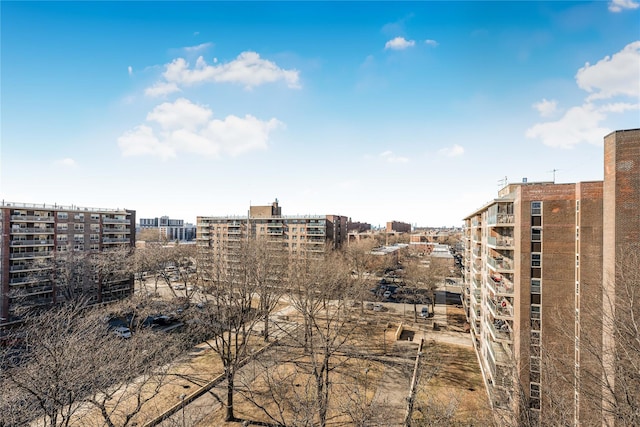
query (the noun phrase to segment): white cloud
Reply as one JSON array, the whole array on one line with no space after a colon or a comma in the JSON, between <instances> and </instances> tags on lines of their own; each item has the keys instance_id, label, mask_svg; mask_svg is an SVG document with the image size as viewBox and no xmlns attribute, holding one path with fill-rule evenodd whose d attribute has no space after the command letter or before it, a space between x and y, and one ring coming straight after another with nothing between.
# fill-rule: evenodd
<instances>
[{"instance_id":1,"label":"white cloud","mask_svg":"<svg viewBox=\"0 0 640 427\"><path fill-rule=\"evenodd\" d=\"M55 164L59 166L72 168L73 167L77 166L77 164L74 159L70 158L65 158L56 161Z\"/></svg>"},{"instance_id":2,"label":"white cloud","mask_svg":"<svg viewBox=\"0 0 640 427\"><path fill-rule=\"evenodd\" d=\"M147 114L146 120L158 123L162 129L175 129L179 128L194 129L207 123L213 114L213 112L205 106L201 106L193 103L185 98L180 98L173 102L166 102L155 107L152 111Z\"/></svg>"},{"instance_id":3,"label":"white cloud","mask_svg":"<svg viewBox=\"0 0 640 427\"><path fill-rule=\"evenodd\" d=\"M431 46L435 47L439 45L439 43L435 40L431 39L427 39L426 41L425 39L425 44Z\"/></svg>"},{"instance_id":4,"label":"white cloud","mask_svg":"<svg viewBox=\"0 0 640 427\"><path fill-rule=\"evenodd\" d=\"M163 74L164 80L147 89L145 93L150 96L159 96L178 91L180 86L189 86L207 82L220 83L236 83L244 85L248 89L264 84L284 81L289 88L300 88L299 71L293 69L289 70L278 67L274 62L262 59L258 53L249 51L241 53L234 61L217 65L209 65L202 56L198 57L193 67L183 58L178 58L165 65L165 70ZM214 64L217 64L217 59L214 59Z\"/></svg>"},{"instance_id":5,"label":"white cloud","mask_svg":"<svg viewBox=\"0 0 640 427\"><path fill-rule=\"evenodd\" d=\"M386 42L385 47L385 51L386 49L399 50L403 50L407 48L411 47L415 45L415 41L413 40L407 40L403 37L395 37L395 38Z\"/></svg>"},{"instance_id":6,"label":"white cloud","mask_svg":"<svg viewBox=\"0 0 640 427\"><path fill-rule=\"evenodd\" d=\"M145 89L145 95L153 97L160 97L165 96L169 94L182 91L175 83L171 82L157 82L152 86Z\"/></svg>"},{"instance_id":7,"label":"white cloud","mask_svg":"<svg viewBox=\"0 0 640 427\"><path fill-rule=\"evenodd\" d=\"M605 120L606 115L592 103L587 103L583 105L570 108L559 120L551 122L539 123L530 128L526 132L527 138L539 139L547 146L559 148L571 148L580 143L585 142L596 145L602 144L603 138L606 134L611 133L609 129L600 126L600 123Z\"/></svg>"},{"instance_id":8,"label":"white cloud","mask_svg":"<svg viewBox=\"0 0 640 427\"><path fill-rule=\"evenodd\" d=\"M443 148L438 151L441 155L444 155L448 157L456 157L460 156L464 154L464 148L457 144L455 144L451 147L447 147Z\"/></svg>"},{"instance_id":9,"label":"white cloud","mask_svg":"<svg viewBox=\"0 0 640 427\"><path fill-rule=\"evenodd\" d=\"M613 0L609 2L609 11L614 12L620 12L625 9L637 9L640 5L637 1L633 0Z\"/></svg>"},{"instance_id":10,"label":"white cloud","mask_svg":"<svg viewBox=\"0 0 640 427\"><path fill-rule=\"evenodd\" d=\"M146 122L126 132L118 138L118 144L123 156L151 155L165 160L174 157L183 152L216 158L224 155L235 156L251 151L267 149L269 136L272 131L283 127L282 123L274 118L266 121L260 120L248 114L244 118L230 115L222 119L213 119L213 112L206 106L195 104L183 97L172 103L168 102L158 105L147 115Z\"/></svg>"},{"instance_id":11,"label":"white cloud","mask_svg":"<svg viewBox=\"0 0 640 427\"><path fill-rule=\"evenodd\" d=\"M390 163L406 163L410 160L409 159L405 157L399 156L394 155L392 151L386 151L382 153L381 152L380 157Z\"/></svg>"},{"instance_id":12,"label":"white cloud","mask_svg":"<svg viewBox=\"0 0 640 427\"><path fill-rule=\"evenodd\" d=\"M526 137L539 140L550 147L571 148L584 142L601 146L604 136L611 132L605 125L609 114L618 114L640 109L640 41L634 41L612 56L607 56L593 65L586 63L575 75L577 85L588 93L582 105L572 107L566 111L560 119L536 124L526 130ZM543 117L555 113L557 105L555 100L551 101L544 100L533 105ZM633 102L628 102L626 98L632 98Z\"/></svg>"},{"instance_id":13,"label":"white cloud","mask_svg":"<svg viewBox=\"0 0 640 427\"><path fill-rule=\"evenodd\" d=\"M200 51L205 50L210 47L213 46L213 43L209 42L205 43L202 43L198 45L185 47L182 49L188 53L195 53Z\"/></svg>"},{"instance_id":14,"label":"white cloud","mask_svg":"<svg viewBox=\"0 0 640 427\"><path fill-rule=\"evenodd\" d=\"M133 73L133 69L132 66L128 66L128 73L130 77Z\"/></svg>"},{"instance_id":15,"label":"white cloud","mask_svg":"<svg viewBox=\"0 0 640 427\"><path fill-rule=\"evenodd\" d=\"M584 67L579 69L576 75L576 80L579 87L584 90L590 93L588 100L605 99L620 95L635 97L640 97L640 40L631 43L624 47L621 51L616 53L612 56L607 56L599 61L595 64L591 65L587 62Z\"/></svg>"},{"instance_id":16,"label":"white cloud","mask_svg":"<svg viewBox=\"0 0 640 427\"><path fill-rule=\"evenodd\" d=\"M533 104L532 107L536 109L542 117L549 117L553 115L557 112L557 100L548 100L544 97L543 100L539 102Z\"/></svg>"}]
</instances>

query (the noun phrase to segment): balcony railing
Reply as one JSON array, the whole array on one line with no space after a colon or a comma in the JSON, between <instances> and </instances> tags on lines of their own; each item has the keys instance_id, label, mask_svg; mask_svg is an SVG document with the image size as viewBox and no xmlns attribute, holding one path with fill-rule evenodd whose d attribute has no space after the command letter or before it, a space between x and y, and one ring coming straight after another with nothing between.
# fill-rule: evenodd
<instances>
[{"instance_id":1,"label":"balcony railing","mask_svg":"<svg viewBox=\"0 0 640 427\"><path fill-rule=\"evenodd\" d=\"M495 237L491 236L487 238L487 243L489 246L498 247L506 247L510 248L513 247L514 243L514 239L511 237Z\"/></svg>"},{"instance_id":2,"label":"balcony railing","mask_svg":"<svg viewBox=\"0 0 640 427\"><path fill-rule=\"evenodd\" d=\"M487 274L487 281L486 281L488 288L490 288L493 293L497 295L513 295L514 290L514 286L512 282L503 276L498 276Z\"/></svg>"},{"instance_id":3,"label":"balcony railing","mask_svg":"<svg viewBox=\"0 0 640 427\"><path fill-rule=\"evenodd\" d=\"M39 239L35 240L12 240L10 244L10 246L42 246L42 245L49 246L54 244L54 240L52 239Z\"/></svg>"},{"instance_id":4,"label":"balcony railing","mask_svg":"<svg viewBox=\"0 0 640 427\"><path fill-rule=\"evenodd\" d=\"M102 241L104 243L119 243L128 242L131 240L128 238L103 238Z\"/></svg>"},{"instance_id":5,"label":"balcony railing","mask_svg":"<svg viewBox=\"0 0 640 427\"><path fill-rule=\"evenodd\" d=\"M49 228L34 228L30 227L28 228L24 227L26 228L11 228L10 234L52 234L54 233L54 229L53 227Z\"/></svg>"},{"instance_id":6,"label":"balcony railing","mask_svg":"<svg viewBox=\"0 0 640 427\"><path fill-rule=\"evenodd\" d=\"M11 218L12 221L43 222L53 222L55 221L53 216L43 216L23 215L12 215Z\"/></svg>"},{"instance_id":7,"label":"balcony railing","mask_svg":"<svg viewBox=\"0 0 640 427\"><path fill-rule=\"evenodd\" d=\"M40 252L33 252L11 253L10 255L10 259L18 259L33 258L52 257L53 255L53 251L44 251Z\"/></svg>"},{"instance_id":8,"label":"balcony railing","mask_svg":"<svg viewBox=\"0 0 640 427\"><path fill-rule=\"evenodd\" d=\"M501 258L497 258L487 257L487 264L494 268L494 269L501 270L513 270L513 262L511 259L502 257Z\"/></svg>"},{"instance_id":9,"label":"balcony railing","mask_svg":"<svg viewBox=\"0 0 640 427\"><path fill-rule=\"evenodd\" d=\"M487 223L489 226L496 225L513 225L515 219L514 214L499 213L493 216L489 216L487 219Z\"/></svg>"},{"instance_id":10,"label":"balcony railing","mask_svg":"<svg viewBox=\"0 0 640 427\"><path fill-rule=\"evenodd\" d=\"M102 223L107 224L115 223L118 224L130 224L130 219L124 219L108 218L104 218L103 216L102 221Z\"/></svg>"},{"instance_id":11,"label":"balcony railing","mask_svg":"<svg viewBox=\"0 0 640 427\"><path fill-rule=\"evenodd\" d=\"M497 319L493 322L489 321L485 323L487 325L490 332L495 340L512 341L511 335L511 331L509 327L508 323L502 320Z\"/></svg>"},{"instance_id":12,"label":"balcony railing","mask_svg":"<svg viewBox=\"0 0 640 427\"><path fill-rule=\"evenodd\" d=\"M513 307L509 301L504 298L497 303L490 299L487 299L487 304L490 310L494 317L500 317L513 318Z\"/></svg>"}]
</instances>

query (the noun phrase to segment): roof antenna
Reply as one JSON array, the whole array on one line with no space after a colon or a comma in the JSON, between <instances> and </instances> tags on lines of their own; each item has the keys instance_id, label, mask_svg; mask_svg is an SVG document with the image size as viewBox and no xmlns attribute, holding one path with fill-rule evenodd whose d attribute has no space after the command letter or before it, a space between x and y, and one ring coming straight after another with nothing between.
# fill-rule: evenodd
<instances>
[{"instance_id":1,"label":"roof antenna","mask_svg":"<svg viewBox=\"0 0 640 427\"><path fill-rule=\"evenodd\" d=\"M508 181L507 176L504 177L504 178L497 181L497 182L501 189L502 188L506 186Z\"/></svg>"},{"instance_id":2,"label":"roof antenna","mask_svg":"<svg viewBox=\"0 0 640 427\"><path fill-rule=\"evenodd\" d=\"M548 171L554 175L552 175L553 177L553 182L555 185L556 176L556 172L561 171L558 169L553 169L550 171Z\"/></svg>"}]
</instances>

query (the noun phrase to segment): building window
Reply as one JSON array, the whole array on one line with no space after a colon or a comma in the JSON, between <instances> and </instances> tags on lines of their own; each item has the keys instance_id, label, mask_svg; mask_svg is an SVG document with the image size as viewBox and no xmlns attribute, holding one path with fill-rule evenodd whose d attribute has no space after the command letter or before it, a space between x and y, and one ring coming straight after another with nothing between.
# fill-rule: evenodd
<instances>
[{"instance_id":1,"label":"building window","mask_svg":"<svg viewBox=\"0 0 640 427\"><path fill-rule=\"evenodd\" d=\"M541 254L539 253L532 253L531 256L531 267L541 267Z\"/></svg>"},{"instance_id":2,"label":"building window","mask_svg":"<svg viewBox=\"0 0 640 427\"><path fill-rule=\"evenodd\" d=\"M90 219L93 221L98 221L100 219L100 215L98 214L91 214Z\"/></svg>"},{"instance_id":3,"label":"building window","mask_svg":"<svg viewBox=\"0 0 640 427\"><path fill-rule=\"evenodd\" d=\"M542 229L538 228L532 228L531 231L531 241L534 242L539 242L543 239L541 237L542 233Z\"/></svg>"},{"instance_id":4,"label":"building window","mask_svg":"<svg viewBox=\"0 0 640 427\"><path fill-rule=\"evenodd\" d=\"M58 212L57 215L58 219L68 219L68 213L66 212Z\"/></svg>"},{"instance_id":5,"label":"building window","mask_svg":"<svg viewBox=\"0 0 640 427\"><path fill-rule=\"evenodd\" d=\"M57 226L57 230L60 231L68 230L68 224L66 223L58 223Z\"/></svg>"},{"instance_id":6,"label":"building window","mask_svg":"<svg viewBox=\"0 0 640 427\"><path fill-rule=\"evenodd\" d=\"M531 215L541 215L542 213L542 202L540 201L532 201L531 204Z\"/></svg>"},{"instance_id":7,"label":"building window","mask_svg":"<svg viewBox=\"0 0 640 427\"><path fill-rule=\"evenodd\" d=\"M84 220L84 214L82 213L77 213L74 215L74 219L79 220Z\"/></svg>"},{"instance_id":8,"label":"building window","mask_svg":"<svg viewBox=\"0 0 640 427\"><path fill-rule=\"evenodd\" d=\"M579 212L580 210L580 200L577 200L576 203L576 212Z\"/></svg>"},{"instance_id":9,"label":"building window","mask_svg":"<svg viewBox=\"0 0 640 427\"><path fill-rule=\"evenodd\" d=\"M541 279L537 278L532 278L531 281L531 293L534 294L540 294L541 292Z\"/></svg>"}]
</instances>

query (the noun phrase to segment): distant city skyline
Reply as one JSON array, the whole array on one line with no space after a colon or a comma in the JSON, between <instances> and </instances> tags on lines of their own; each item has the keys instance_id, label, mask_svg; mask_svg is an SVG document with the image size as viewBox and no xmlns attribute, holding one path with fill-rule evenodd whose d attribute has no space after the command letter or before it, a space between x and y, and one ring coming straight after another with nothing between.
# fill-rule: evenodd
<instances>
[{"instance_id":1,"label":"distant city skyline","mask_svg":"<svg viewBox=\"0 0 640 427\"><path fill-rule=\"evenodd\" d=\"M4 201L134 209L138 218L167 216L195 224L196 216L246 215L250 205L268 205L278 198L284 215L336 214L380 227L393 220L420 226L460 226L465 216L496 196L501 180L574 182L603 180L603 136L617 129L640 128L640 6L636 0L585 2L115 2L1 2L1 155L0 192Z\"/></svg>"}]
</instances>

